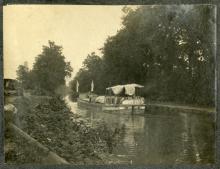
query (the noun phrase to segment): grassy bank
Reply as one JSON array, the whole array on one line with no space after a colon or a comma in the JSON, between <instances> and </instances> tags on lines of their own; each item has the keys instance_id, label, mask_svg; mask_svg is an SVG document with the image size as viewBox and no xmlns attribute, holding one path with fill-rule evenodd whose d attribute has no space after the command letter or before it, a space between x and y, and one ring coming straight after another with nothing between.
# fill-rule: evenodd
<instances>
[{"instance_id":1,"label":"grassy bank","mask_svg":"<svg viewBox=\"0 0 220 169\"><path fill-rule=\"evenodd\" d=\"M18 108L18 112L16 116L13 121L13 123L34 138L54 152L65 159L69 162L73 164L96 164L117 163L114 159L111 154L114 146L123 138L124 132L124 127L112 128L108 126L103 122L97 122L96 127L92 127L87 121L79 116L72 113L66 104L64 100L58 97L52 97L54 98L46 97L34 97L24 97L16 98L12 103ZM8 161L13 161L13 157L6 155ZM29 157L24 157L27 158L23 162L27 163ZM13 137L13 134L8 134L8 137ZM34 162L34 160L30 158L30 162ZM20 143L19 141L16 144L18 147ZM22 164L22 159L18 161ZM15 160L20 158L15 158Z\"/></svg>"}]
</instances>

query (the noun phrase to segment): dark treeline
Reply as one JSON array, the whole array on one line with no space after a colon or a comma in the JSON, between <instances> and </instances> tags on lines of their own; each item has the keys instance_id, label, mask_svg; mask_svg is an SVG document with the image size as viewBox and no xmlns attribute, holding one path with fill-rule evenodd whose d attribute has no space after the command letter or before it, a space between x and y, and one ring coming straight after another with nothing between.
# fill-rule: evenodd
<instances>
[{"instance_id":1,"label":"dark treeline","mask_svg":"<svg viewBox=\"0 0 220 169\"><path fill-rule=\"evenodd\" d=\"M208 106L214 106L214 89L215 67L214 63L215 55L215 11L213 6L206 5L186 6L143 6L133 10L127 7L122 9L125 14L123 18L122 27L115 36L109 37L106 41L102 49L103 57L98 56L94 53L90 54L85 60L82 67L76 75L71 84L73 90L75 90L76 79L80 84L79 88L80 92L88 92L92 79L95 84L95 92L101 94L105 93L105 88L112 85L131 83L138 83L145 86L143 93L147 100L154 101L172 102Z\"/></svg>"}]
</instances>

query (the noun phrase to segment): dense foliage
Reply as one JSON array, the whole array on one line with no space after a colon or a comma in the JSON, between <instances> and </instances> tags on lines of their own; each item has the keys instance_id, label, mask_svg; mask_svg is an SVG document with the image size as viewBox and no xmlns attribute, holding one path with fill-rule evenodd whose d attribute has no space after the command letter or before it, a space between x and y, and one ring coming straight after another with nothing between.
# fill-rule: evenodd
<instances>
[{"instance_id":1,"label":"dense foliage","mask_svg":"<svg viewBox=\"0 0 220 169\"><path fill-rule=\"evenodd\" d=\"M73 90L78 79L80 86L79 88L81 92L88 91L92 79L95 84L95 93L104 93L106 87L112 85L130 83L138 83L145 86L143 94L147 99L155 101L164 101L193 104L214 106L214 89L215 67L214 63L215 55L215 11L213 6L205 5L189 6L180 5L182 6L144 6L140 7L135 10L125 7L123 10L125 14L122 21L123 26L115 36L109 37L106 41L102 50L104 56L100 57L94 54L88 55L87 59L84 61L84 65L77 74L71 83Z\"/></svg>"},{"instance_id":2,"label":"dense foliage","mask_svg":"<svg viewBox=\"0 0 220 169\"><path fill-rule=\"evenodd\" d=\"M90 89L92 80L96 82L101 82L99 83L101 84L96 86L96 92L98 93L102 92L103 87L101 85L102 85L101 72L103 68L102 67L102 60L99 56L94 53L90 53L84 61L83 64L83 66L77 73L74 80L70 82L71 89L74 91L76 91L76 81L77 79L79 83L80 81L79 87L80 92L88 92Z\"/></svg>"},{"instance_id":3,"label":"dense foliage","mask_svg":"<svg viewBox=\"0 0 220 169\"><path fill-rule=\"evenodd\" d=\"M106 164L110 162L115 163L114 159L109 159L108 155L109 156L115 146L123 139L125 130L124 125L110 126L103 121L94 121L92 126L90 122L79 115L73 113L67 105L65 101L59 97L45 97L45 96L41 98L33 96L29 98L25 97L21 98L17 98L14 103L18 110L17 116L13 122L14 124L26 132L42 144L49 148L51 151L56 153L72 164ZM29 164L35 158L31 157L27 157L26 160L29 159ZM30 147L29 146L30 150L34 151L34 147ZM36 156L35 159L39 159ZM30 152L31 154L34 152ZM13 140L13 134L12 137Z\"/></svg>"},{"instance_id":4,"label":"dense foliage","mask_svg":"<svg viewBox=\"0 0 220 169\"><path fill-rule=\"evenodd\" d=\"M20 81L24 88L31 88L43 94L45 93L50 94L54 94L57 89L61 86L65 85L65 77L70 76L71 76L72 69L70 65L70 62L65 62L65 58L62 53L62 46L59 46L54 43L55 42L49 41L49 46L43 46L43 52L37 56L33 65L33 69L29 70L27 66L23 65L19 65L17 72L18 80Z\"/></svg>"}]
</instances>

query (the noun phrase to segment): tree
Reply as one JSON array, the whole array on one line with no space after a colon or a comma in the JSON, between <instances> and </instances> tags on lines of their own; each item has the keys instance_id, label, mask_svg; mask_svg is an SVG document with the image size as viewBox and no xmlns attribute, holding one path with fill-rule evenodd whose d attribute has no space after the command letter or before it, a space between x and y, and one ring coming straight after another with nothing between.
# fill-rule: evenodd
<instances>
[{"instance_id":1,"label":"tree","mask_svg":"<svg viewBox=\"0 0 220 169\"><path fill-rule=\"evenodd\" d=\"M43 90L47 91L52 94L54 94L56 89L60 86L61 86L65 84L65 77L71 76L72 69L70 65L70 62L66 62L64 57L62 53L62 46L59 46L54 43L56 42L49 41L49 46L43 46L43 50L41 54L36 57L35 62L33 66L32 75L33 84L35 85L35 88L39 88Z\"/></svg>"},{"instance_id":2,"label":"tree","mask_svg":"<svg viewBox=\"0 0 220 169\"><path fill-rule=\"evenodd\" d=\"M76 88L76 81L78 80L80 84L79 88L80 92L87 92L90 90L90 86L92 81L92 79L95 84L95 90L97 93L101 93L103 90L103 86L98 83L101 83L101 79L102 63L102 59L93 52L94 53L89 54L83 63L83 67L78 71L75 77L71 83L72 84L70 84L73 91L76 91L75 86Z\"/></svg>"},{"instance_id":3,"label":"tree","mask_svg":"<svg viewBox=\"0 0 220 169\"><path fill-rule=\"evenodd\" d=\"M214 48L215 40L215 20L214 7L210 5L205 5L189 6L185 5L175 6L161 6L142 6L134 10L127 8L122 8L125 14L122 20L123 25L116 35L109 37L106 41L102 50L103 55L98 65L90 66L91 59L86 59L84 67L78 72L76 78L88 84L93 77L99 80L96 84L96 89L99 89L98 92L103 93L105 88L112 85L131 83L139 83L145 86L144 91L146 99L158 101L169 101L181 103L205 105L214 105L214 91L215 71L214 60L215 52Z\"/></svg>"},{"instance_id":4,"label":"tree","mask_svg":"<svg viewBox=\"0 0 220 169\"><path fill-rule=\"evenodd\" d=\"M21 85L24 89L30 88L30 76L29 72L28 63L26 62L25 61L23 65L19 65L17 71L16 70L17 75L17 79Z\"/></svg>"},{"instance_id":5,"label":"tree","mask_svg":"<svg viewBox=\"0 0 220 169\"><path fill-rule=\"evenodd\" d=\"M170 101L194 104L214 105L214 46L214 32L215 18L213 6L156 6L150 7L146 5L135 10L129 10L123 19L123 27L116 35L109 38L106 42L103 49L103 62L105 66L103 80L105 85L109 83L114 84L120 84L134 82L144 84L147 98L162 101Z\"/></svg>"}]
</instances>

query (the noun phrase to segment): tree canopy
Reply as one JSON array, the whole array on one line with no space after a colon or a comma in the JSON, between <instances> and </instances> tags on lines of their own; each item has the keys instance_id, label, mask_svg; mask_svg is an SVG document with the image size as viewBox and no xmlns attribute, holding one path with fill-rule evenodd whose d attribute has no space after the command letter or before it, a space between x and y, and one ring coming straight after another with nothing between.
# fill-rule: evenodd
<instances>
[{"instance_id":1,"label":"tree canopy","mask_svg":"<svg viewBox=\"0 0 220 169\"><path fill-rule=\"evenodd\" d=\"M70 84L73 91L76 91L76 81L80 82L79 90L82 92L86 92L90 90L92 80L96 82L100 82L101 84L101 75L100 71L102 71L102 59L94 53L90 53L84 61L83 63L83 67L78 71L74 79ZM98 85L94 87L96 87L96 91L97 93L101 93L102 89L103 88L99 85Z\"/></svg>"},{"instance_id":2,"label":"tree canopy","mask_svg":"<svg viewBox=\"0 0 220 169\"><path fill-rule=\"evenodd\" d=\"M17 71L16 70L17 75L17 79L20 83L24 89L26 89L30 87L30 80L29 75L30 77L30 72L28 67L28 63L26 62L25 61L23 65L19 65Z\"/></svg>"},{"instance_id":3,"label":"tree canopy","mask_svg":"<svg viewBox=\"0 0 220 169\"><path fill-rule=\"evenodd\" d=\"M83 66L77 74L72 83L79 79L81 92L88 90L89 81L94 80L95 86L96 93L104 93L106 86L129 83L139 83L145 86L144 91L144 95L146 99L158 101L168 101L185 103L189 104L210 105L214 105L215 65L214 66L215 54L215 19L214 6L208 5L201 5L191 6L187 5L173 6L161 6L142 6L134 10L127 8L122 9L125 14L122 22L123 26L114 37L112 36L107 39L102 50L103 57L89 55L85 61Z\"/></svg>"},{"instance_id":4,"label":"tree canopy","mask_svg":"<svg viewBox=\"0 0 220 169\"><path fill-rule=\"evenodd\" d=\"M21 79L26 79L31 83L30 86L34 89L44 90L45 91L51 94L54 94L55 90L59 87L63 85L65 85L65 77L71 76L72 68L70 65L70 62L66 62L65 59L64 55L62 53L62 46L59 46L55 44L55 42L50 41L48 42L48 46L43 46L43 48L42 53L37 56L33 65L33 69L29 71L28 75L30 75L28 77L24 76L26 74L21 74L23 69L22 65L19 66L18 71L18 78Z\"/></svg>"}]
</instances>

